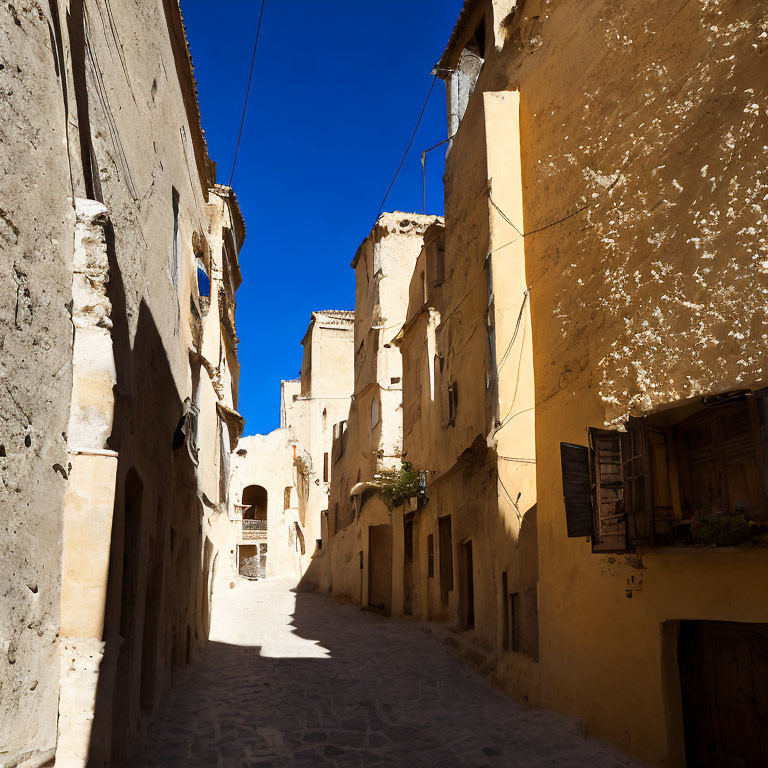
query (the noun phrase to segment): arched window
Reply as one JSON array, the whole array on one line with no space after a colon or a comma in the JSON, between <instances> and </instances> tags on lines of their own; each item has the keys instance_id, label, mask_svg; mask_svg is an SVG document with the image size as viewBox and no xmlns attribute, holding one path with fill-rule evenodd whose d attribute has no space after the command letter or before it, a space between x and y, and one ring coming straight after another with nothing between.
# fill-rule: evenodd
<instances>
[{"instance_id":1,"label":"arched window","mask_svg":"<svg viewBox=\"0 0 768 768\"><path fill-rule=\"evenodd\" d=\"M379 404L378 397L374 397L371 403L371 431L379 422Z\"/></svg>"},{"instance_id":2,"label":"arched window","mask_svg":"<svg viewBox=\"0 0 768 768\"><path fill-rule=\"evenodd\" d=\"M243 516L243 520L267 520L267 505L268 497L267 490L263 487L259 485L251 485L244 488L242 495L242 504L244 505Z\"/></svg>"}]
</instances>

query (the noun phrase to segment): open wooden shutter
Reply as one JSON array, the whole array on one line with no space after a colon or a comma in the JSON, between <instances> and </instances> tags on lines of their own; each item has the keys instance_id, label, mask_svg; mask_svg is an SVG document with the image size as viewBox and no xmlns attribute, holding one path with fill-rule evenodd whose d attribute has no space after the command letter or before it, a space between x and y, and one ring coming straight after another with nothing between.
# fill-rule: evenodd
<instances>
[{"instance_id":1,"label":"open wooden shutter","mask_svg":"<svg viewBox=\"0 0 768 768\"><path fill-rule=\"evenodd\" d=\"M652 500L652 480L649 462L648 437L644 418L630 417L627 425L622 462L624 489L624 504L628 541L632 545L652 542L654 533L654 520Z\"/></svg>"},{"instance_id":2,"label":"open wooden shutter","mask_svg":"<svg viewBox=\"0 0 768 768\"><path fill-rule=\"evenodd\" d=\"M757 424L760 435L758 457L761 469L761 473L763 482L764 506L764 514L768 514L768 388L765 388L755 393L755 406L758 416Z\"/></svg>"},{"instance_id":3,"label":"open wooden shutter","mask_svg":"<svg viewBox=\"0 0 768 768\"><path fill-rule=\"evenodd\" d=\"M671 447L672 433L670 428L664 428L647 426L646 433L648 453L648 469L650 480L654 535L655 543L660 543L666 536L671 535L677 521L673 499L673 482L671 472Z\"/></svg>"},{"instance_id":4,"label":"open wooden shutter","mask_svg":"<svg viewBox=\"0 0 768 768\"><path fill-rule=\"evenodd\" d=\"M595 502L593 552L616 552L627 551L626 517L623 505L624 485L621 452L622 433L592 428L589 431L591 445L594 452L594 488Z\"/></svg>"},{"instance_id":5,"label":"open wooden shutter","mask_svg":"<svg viewBox=\"0 0 768 768\"><path fill-rule=\"evenodd\" d=\"M592 493L589 462L591 453L587 447L568 443L560 443L561 457L562 479L568 537L591 537L593 533L593 514Z\"/></svg>"}]
</instances>

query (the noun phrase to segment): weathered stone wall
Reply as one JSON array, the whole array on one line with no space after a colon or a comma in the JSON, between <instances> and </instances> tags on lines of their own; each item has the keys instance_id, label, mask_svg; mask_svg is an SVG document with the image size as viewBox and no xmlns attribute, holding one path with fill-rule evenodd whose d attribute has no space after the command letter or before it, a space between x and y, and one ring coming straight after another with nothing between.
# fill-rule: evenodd
<instances>
[{"instance_id":1,"label":"weathered stone wall","mask_svg":"<svg viewBox=\"0 0 768 768\"><path fill-rule=\"evenodd\" d=\"M104 0L76 0L47 4L7 4L1 9L0 138L5 148L0 226L6 279L0 292L0 343L3 347L0 394L3 542L1 556L0 764L56 747L59 607L62 573L62 508L69 523L64 540L67 615L61 626L62 677L57 764L122 766L142 739L148 717L170 682L172 665L187 663L207 637L211 581L217 553L210 537L213 516L226 499L229 448L235 444L243 422L235 411L238 373L234 326L234 293L240 281L237 256L245 231L232 191L216 186L200 126L189 56L177 1L117 4ZM98 211L98 224L82 249L83 262L73 265L75 198L84 210ZM73 348L73 279L77 292L74 311L92 317L94 328L78 327L75 409L70 420ZM198 296L196 258L207 264L214 296ZM102 600L93 610L75 595L85 585ZM97 466L116 463L116 490ZM78 655L90 650L105 658L83 666ZM193 405L199 406L199 451L195 449ZM94 360L109 374L98 385ZM83 531L82 514L91 511L93 525ZM97 264L89 247L99 247ZM88 493L100 493L98 505Z\"/></svg>"},{"instance_id":2,"label":"weathered stone wall","mask_svg":"<svg viewBox=\"0 0 768 768\"><path fill-rule=\"evenodd\" d=\"M58 689L58 647L61 534L61 509L68 471L66 440L72 374L71 361L73 330L69 312L72 298L72 259L74 228L73 195L66 149L67 112L62 95L65 82L61 67L60 30L55 4L5 3L0 8L0 190L0 472L0 716L0 765L29 753L32 759L55 748Z\"/></svg>"}]
</instances>

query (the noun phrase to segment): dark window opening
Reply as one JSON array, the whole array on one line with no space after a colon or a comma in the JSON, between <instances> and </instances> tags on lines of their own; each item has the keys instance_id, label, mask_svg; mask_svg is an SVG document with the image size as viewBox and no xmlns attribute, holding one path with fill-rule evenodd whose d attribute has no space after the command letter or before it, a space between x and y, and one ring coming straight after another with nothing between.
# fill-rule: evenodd
<instances>
[{"instance_id":1,"label":"dark window opening","mask_svg":"<svg viewBox=\"0 0 768 768\"><path fill-rule=\"evenodd\" d=\"M173 234L172 239L170 272L174 288L178 288L179 268L180 235L179 226L179 206L180 198L178 190L174 187L172 187Z\"/></svg>"},{"instance_id":2,"label":"dark window opening","mask_svg":"<svg viewBox=\"0 0 768 768\"><path fill-rule=\"evenodd\" d=\"M476 54L483 59L485 58L486 36L486 32L485 19L483 18L478 25L471 39L467 44L466 49Z\"/></svg>"},{"instance_id":3,"label":"dark window opening","mask_svg":"<svg viewBox=\"0 0 768 768\"><path fill-rule=\"evenodd\" d=\"M452 538L452 530L451 515L438 518L439 549L440 565L440 583L441 603L446 607L449 603L449 594L453 589L453 561Z\"/></svg>"},{"instance_id":4,"label":"dark window opening","mask_svg":"<svg viewBox=\"0 0 768 768\"><path fill-rule=\"evenodd\" d=\"M444 282L445 276L445 240L444 229L440 232L427 247L427 266L428 280L430 288L434 288Z\"/></svg>"},{"instance_id":5,"label":"dark window opening","mask_svg":"<svg viewBox=\"0 0 768 768\"><path fill-rule=\"evenodd\" d=\"M243 490L242 497L243 512L242 516L243 520L250 520L267 521L267 509L268 495L267 491L264 487L257 485L250 485Z\"/></svg>"},{"instance_id":6,"label":"dark window opening","mask_svg":"<svg viewBox=\"0 0 768 768\"><path fill-rule=\"evenodd\" d=\"M323 482L329 482L329 455L326 451L323 456Z\"/></svg>"},{"instance_id":7,"label":"dark window opening","mask_svg":"<svg viewBox=\"0 0 768 768\"><path fill-rule=\"evenodd\" d=\"M427 566L428 578L434 578L435 573L434 564L434 534L429 534L427 538Z\"/></svg>"},{"instance_id":8,"label":"dark window opening","mask_svg":"<svg viewBox=\"0 0 768 768\"><path fill-rule=\"evenodd\" d=\"M520 593L512 593L507 596L509 608L509 620L510 624L509 629L510 634L509 641L509 649L513 651L519 651L520 647Z\"/></svg>"},{"instance_id":9,"label":"dark window opening","mask_svg":"<svg viewBox=\"0 0 768 768\"><path fill-rule=\"evenodd\" d=\"M505 570L501 575L502 624L502 647L504 651L512 650L512 638L513 634L511 606L511 596L508 591L508 579L507 572Z\"/></svg>"},{"instance_id":10,"label":"dark window opening","mask_svg":"<svg viewBox=\"0 0 768 768\"><path fill-rule=\"evenodd\" d=\"M404 517L403 523L404 537L404 559L406 564L412 564L414 559L414 516L412 512Z\"/></svg>"},{"instance_id":11,"label":"dark window opening","mask_svg":"<svg viewBox=\"0 0 768 768\"><path fill-rule=\"evenodd\" d=\"M454 426L456 420L458 405L458 387L455 381L448 386L448 407L449 425Z\"/></svg>"},{"instance_id":12,"label":"dark window opening","mask_svg":"<svg viewBox=\"0 0 768 768\"><path fill-rule=\"evenodd\" d=\"M474 628L475 624L474 597L474 571L472 541L467 541L462 544L461 549L461 622L463 629L469 629Z\"/></svg>"}]
</instances>

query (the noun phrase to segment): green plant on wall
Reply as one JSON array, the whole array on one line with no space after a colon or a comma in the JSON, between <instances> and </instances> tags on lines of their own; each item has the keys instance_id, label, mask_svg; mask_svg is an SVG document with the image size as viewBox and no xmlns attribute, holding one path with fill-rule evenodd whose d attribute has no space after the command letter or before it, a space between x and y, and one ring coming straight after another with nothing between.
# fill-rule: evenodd
<instances>
[{"instance_id":1,"label":"green plant on wall","mask_svg":"<svg viewBox=\"0 0 768 768\"><path fill-rule=\"evenodd\" d=\"M383 469L378 471L374 476L379 491L392 506L399 506L405 503L408 499L419 496L419 472L413 470L411 462L402 462L401 468L388 470Z\"/></svg>"},{"instance_id":2,"label":"green plant on wall","mask_svg":"<svg viewBox=\"0 0 768 768\"><path fill-rule=\"evenodd\" d=\"M720 546L734 546L742 543L761 533L761 527L754 521L747 520L743 515L713 515L696 526L694 532L694 541L700 544Z\"/></svg>"}]
</instances>

